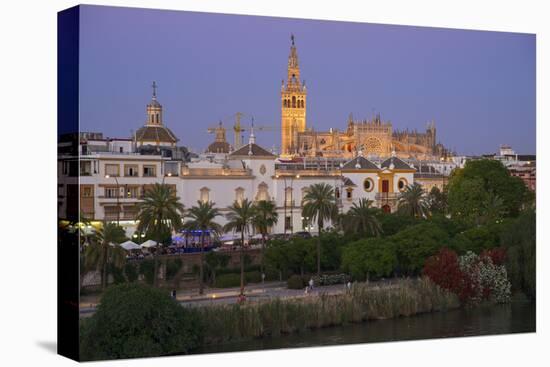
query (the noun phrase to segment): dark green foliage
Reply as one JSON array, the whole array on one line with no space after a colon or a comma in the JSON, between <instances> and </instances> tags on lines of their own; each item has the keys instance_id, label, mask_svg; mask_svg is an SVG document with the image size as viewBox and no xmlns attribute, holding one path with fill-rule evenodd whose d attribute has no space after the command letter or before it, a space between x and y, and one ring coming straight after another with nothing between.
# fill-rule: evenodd
<instances>
[{"instance_id":1,"label":"dark green foliage","mask_svg":"<svg viewBox=\"0 0 550 367\"><path fill-rule=\"evenodd\" d=\"M129 262L125 264L124 273L128 282L133 282L137 281L139 273L138 272L138 264Z\"/></svg>"},{"instance_id":2,"label":"dark green foliage","mask_svg":"<svg viewBox=\"0 0 550 367\"><path fill-rule=\"evenodd\" d=\"M249 272L245 272L245 282L248 283L260 283L261 281L261 273L258 271L253 271Z\"/></svg>"},{"instance_id":3,"label":"dark green foliage","mask_svg":"<svg viewBox=\"0 0 550 367\"><path fill-rule=\"evenodd\" d=\"M460 223L456 221L446 217L445 215L439 214L434 214L428 218L428 222L432 223L436 225L447 233L449 237L453 237L468 228Z\"/></svg>"},{"instance_id":4,"label":"dark green foliage","mask_svg":"<svg viewBox=\"0 0 550 367\"><path fill-rule=\"evenodd\" d=\"M288 279L287 283L287 287L290 289L301 289L305 287L305 283L302 277L298 275L293 275Z\"/></svg>"},{"instance_id":5,"label":"dark green foliage","mask_svg":"<svg viewBox=\"0 0 550 367\"><path fill-rule=\"evenodd\" d=\"M470 250L478 254L480 254L483 250L487 250L498 246L498 234L493 231L487 226L479 226L467 230L463 232L463 235L470 240L473 246Z\"/></svg>"},{"instance_id":6,"label":"dark green foliage","mask_svg":"<svg viewBox=\"0 0 550 367\"><path fill-rule=\"evenodd\" d=\"M112 263L108 265L108 274L112 275L114 284L120 284L126 282L126 279L122 268L115 266Z\"/></svg>"},{"instance_id":7,"label":"dark green foliage","mask_svg":"<svg viewBox=\"0 0 550 367\"><path fill-rule=\"evenodd\" d=\"M183 264L182 265L182 261L179 257L175 259L170 259L166 261L166 279L169 280L173 279L173 278L178 272L181 268Z\"/></svg>"},{"instance_id":8,"label":"dark green foliage","mask_svg":"<svg viewBox=\"0 0 550 367\"><path fill-rule=\"evenodd\" d=\"M476 224L488 216L492 217L496 214L507 216L517 216L524 203L528 202L530 197L529 192L520 178L510 176L509 172L499 161L484 159L468 161L463 169L454 170L449 183L448 192L449 211L454 218L459 219L469 224ZM495 211L495 205L498 201L503 208Z\"/></svg>"},{"instance_id":9,"label":"dark green foliage","mask_svg":"<svg viewBox=\"0 0 550 367\"><path fill-rule=\"evenodd\" d=\"M391 214L389 213L379 213L379 219L382 229L384 236L389 236L393 235L402 230L410 226L420 223L420 219L411 216L407 216L396 213Z\"/></svg>"},{"instance_id":10,"label":"dark green foliage","mask_svg":"<svg viewBox=\"0 0 550 367\"><path fill-rule=\"evenodd\" d=\"M536 296L536 214L534 210L527 210L512 222L507 224L500 236L500 244L507 249L507 258L506 265L508 273L513 289L523 291L533 300Z\"/></svg>"},{"instance_id":11,"label":"dark green foliage","mask_svg":"<svg viewBox=\"0 0 550 367\"><path fill-rule=\"evenodd\" d=\"M339 284L343 284L347 283L350 279L350 276L347 274L340 273L342 274L323 274L320 276L314 276L312 277L315 286L325 286Z\"/></svg>"},{"instance_id":12,"label":"dark green foliage","mask_svg":"<svg viewBox=\"0 0 550 367\"><path fill-rule=\"evenodd\" d=\"M188 353L201 344L203 335L203 327L195 310L183 308L164 291L153 287L134 284L123 284L108 288L103 297L96 313L89 319L82 322L80 348L82 360L94 360L144 357L184 353Z\"/></svg>"},{"instance_id":13,"label":"dark green foliage","mask_svg":"<svg viewBox=\"0 0 550 367\"><path fill-rule=\"evenodd\" d=\"M419 274L424 264L425 259L437 253L449 240L447 233L434 224L427 222L406 228L388 239L396 248L398 261L401 272L407 274Z\"/></svg>"},{"instance_id":14,"label":"dark green foliage","mask_svg":"<svg viewBox=\"0 0 550 367\"><path fill-rule=\"evenodd\" d=\"M215 287L220 288L225 288L238 287L240 284L240 274L236 273L231 273L227 274L224 274L216 276Z\"/></svg>"},{"instance_id":15,"label":"dark green foliage","mask_svg":"<svg viewBox=\"0 0 550 367\"><path fill-rule=\"evenodd\" d=\"M397 266L397 259L396 248L389 239L375 238L371 238L352 243L345 248L342 257L342 269L352 275L354 279L363 280L368 277L371 278L386 277L391 275Z\"/></svg>"},{"instance_id":16,"label":"dark green foliage","mask_svg":"<svg viewBox=\"0 0 550 367\"><path fill-rule=\"evenodd\" d=\"M139 269L139 273L144 276L145 280L147 283L152 285L154 282L154 277L155 265L153 260L144 260L140 262Z\"/></svg>"},{"instance_id":17,"label":"dark green foliage","mask_svg":"<svg viewBox=\"0 0 550 367\"><path fill-rule=\"evenodd\" d=\"M442 191L435 185L430 191L427 196L426 201L427 199L428 208L431 215L444 215L447 211L448 206L447 189Z\"/></svg>"}]
</instances>

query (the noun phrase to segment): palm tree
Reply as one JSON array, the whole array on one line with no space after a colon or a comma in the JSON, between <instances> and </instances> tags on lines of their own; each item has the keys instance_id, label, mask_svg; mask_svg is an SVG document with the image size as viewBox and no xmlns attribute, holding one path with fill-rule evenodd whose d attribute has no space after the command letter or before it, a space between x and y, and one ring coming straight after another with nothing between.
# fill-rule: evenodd
<instances>
[{"instance_id":1,"label":"palm tree","mask_svg":"<svg viewBox=\"0 0 550 367\"><path fill-rule=\"evenodd\" d=\"M261 273L264 274L264 254L266 239L266 237L270 228L277 224L278 220L278 214L276 208L276 204L271 201L262 200L257 202L255 206L255 215L253 218L252 223L256 230L256 231L260 233L262 237L261 250Z\"/></svg>"},{"instance_id":2,"label":"palm tree","mask_svg":"<svg viewBox=\"0 0 550 367\"><path fill-rule=\"evenodd\" d=\"M318 229L317 254L317 275L320 275L320 268L321 236L325 220L332 220L336 218L338 210L335 200L334 190L332 186L325 183L318 183L310 186L305 189L305 194L303 200L303 205L302 216L309 218L313 221L317 220Z\"/></svg>"},{"instance_id":3,"label":"palm tree","mask_svg":"<svg viewBox=\"0 0 550 367\"><path fill-rule=\"evenodd\" d=\"M426 217L428 213L428 204L426 198L425 193L421 185L417 183L407 186L404 191L399 194L398 199L398 210L402 213L410 216L419 217Z\"/></svg>"},{"instance_id":4,"label":"palm tree","mask_svg":"<svg viewBox=\"0 0 550 367\"><path fill-rule=\"evenodd\" d=\"M221 232L221 226L213 220L217 217L221 215L218 209L214 207L215 203L209 202L197 201L198 205L190 208L184 217L189 218L184 224L183 227L188 230L200 230L200 255L199 294L203 294L204 285L203 284L204 245L205 237L205 232L210 230L216 235Z\"/></svg>"},{"instance_id":5,"label":"palm tree","mask_svg":"<svg viewBox=\"0 0 550 367\"><path fill-rule=\"evenodd\" d=\"M379 209L372 207L373 201L368 199L362 198L357 205L355 202L343 217L342 226L346 232L352 232L375 236L379 236L382 232L381 224L376 216Z\"/></svg>"},{"instance_id":6,"label":"palm tree","mask_svg":"<svg viewBox=\"0 0 550 367\"><path fill-rule=\"evenodd\" d=\"M181 228L182 222L181 218L184 208L180 201L180 198L176 196L175 192L169 185L156 183L155 185L144 193L143 201L138 204L138 213L136 218L139 222L137 231L156 241L160 245L161 241L169 237L172 231ZM157 257L159 250L158 246L154 255L154 285L157 285L158 269L158 261Z\"/></svg>"},{"instance_id":7,"label":"palm tree","mask_svg":"<svg viewBox=\"0 0 550 367\"><path fill-rule=\"evenodd\" d=\"M121 243L126 239L125 232L123 228L113 223L104 223L102 227L96 233L91 244L86 247L85 254L85 267L89 269L96 268L101 274L101 289L103 290L107 287L108 265L111 264L117 268L121 268L125 262L125 253L123 249L117 245Z\"/></svg>"},{"instance_id":8,"label":"palm tree","mask_svg":"<svg viewBox=\"0 0 550 367\"><path fill-rule=\"evenodd\" d=\"M247 199L245 199L240 202L236 201L232 205L227 208L230 211L225 215L228 222L224 227L224 231L228 232L233 231L242 233L241 234L240 263L241 272L240 287L240 295L244 296L244 244L245 234L249 233L252 225L255 214L255 207L252 202Z\"/></svg>"}]
</instances>

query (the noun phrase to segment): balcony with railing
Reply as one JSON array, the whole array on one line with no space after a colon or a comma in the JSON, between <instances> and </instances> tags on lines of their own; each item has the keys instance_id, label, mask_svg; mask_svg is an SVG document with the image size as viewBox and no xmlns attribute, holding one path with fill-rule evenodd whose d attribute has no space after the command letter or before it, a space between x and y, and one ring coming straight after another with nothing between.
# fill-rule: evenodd
<instances>
[{"instance_id":1,"label":"balcony with railing","mask_svg":"<svg viewBox=\"0 0 550 367\"><path fill-rule=\"evenodd\" d=\"M378 193L375 195L375 199L379 201L393 201L398 199L399 193L395 193L383 192L382 193Z\"/></svg>"},{"instance_id":2,"label":"balcony with railing","mask_svg":"<svg viewBox=\"0 0 550 367\"><path fill-rule=\"evenodd\" d=\"M181 171L183 177L189 177L187 178L196 177L201 177L222 176L251 176L253 172L249 169L219 168L196 168L182 167Z\"/></svg>"}]
</instances>

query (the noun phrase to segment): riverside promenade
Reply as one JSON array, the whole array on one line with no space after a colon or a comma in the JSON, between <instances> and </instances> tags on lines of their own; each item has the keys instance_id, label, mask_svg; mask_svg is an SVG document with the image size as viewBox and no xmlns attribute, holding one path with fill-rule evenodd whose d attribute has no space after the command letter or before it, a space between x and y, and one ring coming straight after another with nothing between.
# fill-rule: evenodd
<instances>
[{"instance_id":1,"label":"riverside promenade","mask_svg":"<svg viewBox=\"0 0 550 367\"><path fill-rule=\"evenodd\" d=\"M314 287L312 291L305 293L305 289L287 289L287 282L266 282L263 284L252 284L245 287L245 293L247 302L252 302L271 299L272 298L283 298L283 299L313 296L324 294L331 295L344 293L347 289L345 284L341 284L326 286ZM187 307L216 305L221 304L233 304L237 302L240 291L239 287L233 288L205 288L203 296L198 294L198 289L194 289L178 290L176 294L177 301L183 306ZM90 316L94 313L99 302L100 294L95 295L86 295L81 297L80 306L80 317L86 317ZM398 281L396 278L389 280L382 280L374 282L370 282L369 286L376 288L387 287Z\"/></svg>"}]
</instances>

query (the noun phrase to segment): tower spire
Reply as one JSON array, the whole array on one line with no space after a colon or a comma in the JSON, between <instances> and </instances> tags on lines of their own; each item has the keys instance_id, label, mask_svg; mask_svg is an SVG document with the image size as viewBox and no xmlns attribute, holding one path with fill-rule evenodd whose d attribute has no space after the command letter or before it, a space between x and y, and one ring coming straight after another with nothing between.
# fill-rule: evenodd
<instances>
[{"instance_id":1,"label":"tower spire","mask_svg":"<svg viewBox=\"0 0 550 367\"><path fill-rule=\"evenodd\" d=\"M157 85L155 81L153 81L152 86L153 92L152 96L153 100L156 100L156 93Z\"/></svg>"}]
</instances>

